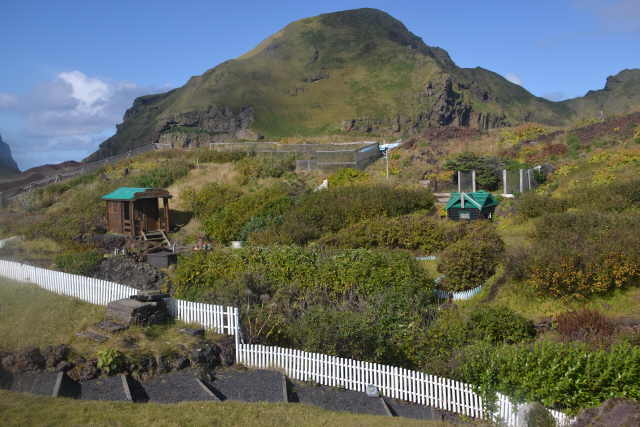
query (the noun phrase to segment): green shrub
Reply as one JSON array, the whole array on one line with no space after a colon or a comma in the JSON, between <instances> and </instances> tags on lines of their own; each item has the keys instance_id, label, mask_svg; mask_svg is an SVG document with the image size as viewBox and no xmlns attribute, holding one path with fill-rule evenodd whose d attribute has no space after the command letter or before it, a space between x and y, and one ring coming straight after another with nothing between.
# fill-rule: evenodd
<instances>
[{"instance_id":1,"label":"green shrub","mask_svg":"<svg viewBox=\"0 0 640 427\"><path fill-rule=\"evenodd\" d=\"M579 409L597 406L607 399L618 397L633 399L640 399L640 348L624 344L615 345L608 349L593 351L583 345L573 345L548 342L544 342L531 346L496 346L485 344L469 348L465 355L463 364L457 371L459 379L476 385L478 389L498 391L520 400L541 402L548 407L568 410L569 414L575 414Z\"/></svg>"},{"instance_id":2,"label":"green shrub","mask_svg":"<svg viewBox=\"0 0 640 427\"><path fill-rule=\"evenodd\" d=\"M489 307L483 306L475 309L470 315L469 320L469 325L472 330L475 337L484 341L494 344L498 344L505 343L510 344L517 343L528 340L536 336L536 332L533 323L507 307Z\"/></svg>"},{"instance_id":3,"label":"green shrub","mask_svg":"<svg viewBox=\"0 0 640 427\"><path fill-rule=\"evenodd\" d=\"M329 185L331 187L335 187L358 184L362 184L364 182L368 179L368 174L363 171L351 168L343 168L330 175L328 179Z\"/></svg>"},{"instance_id":4,"label":"green shrub","mask_svg":"<svg viewBox=\"0 0 640 427\"><path fill-rule=\"evenodd\" d=\"M426 214L411 214L397 217L382 217L370 218L342 229L337 232L326 235L318 241L318 245L339 248L374 248L407 249L429 254L439 252L457 238L454 228L448 223L438 221Z\"/></svg>"},{"instance_id":5,"label":"green shrub","mask_svg":"<svg viewBox=\"0 0 640 427\"><path fill-rule=\"evenodd\" d=\"M438 286L444 290L455 292L474 288L481 285L494 274L504 252L504 244L491 224L471 224L465 237L447 247L441 254L438 271L444 275L443 279Z\"/></svg>"},{"instance_id":6,"label":"green shrub","mask_svg":"<svg viewBox=\"0 0 640 427\"><path fill-rule=\"evenodd\" d=\"M126 361L124 355L116 349L108 348L97 353L98 356L97 361L97 367L104 373L108 375L112 375L121 372L123 369Z\"/></svg>"},{"instance_id":7,"label":"green shrub","mask_svg":"<svg viewBox=\"0 0 640 427\"><path fill-rule=\"evenodd\" d=\"M259 190L255 192L242 195L235 200L229 201L212 214L204 216L203 221L204 230L208 236L221 242L226 243L232 240L237 240L245 237L248 231L244 228L246 224L253 220L257 221L260 217L266 222L271 212L281 216L283 213L277 213L279 209L284 210L289 206L286 188L282 186L276 186ZM272 217L274 225L281 222ZM260 224L253 224L259 229Z\"/></svg>"},{"instance_id":8,"label":"green shrub","mask_svg":"<svg viewBox=\"0 0 640 427\"><path fill-rule=\"evenodd\" d=\"M327 233L335 232L347 226L372 217L389 216L398 216L421 210L428 210L432 208L434 203L433 195L427 190L419 190L396 188L385 186L347 186L328 189L303 195L292 208L283 215L282 224L273 228L268 228L250 239L260 244L303 244L316 239Z\"/></svg>"},{"instance_id":9,"label":"green shrub","mask_svg":"<svg viewBox=\"0 0 640 427\"><path fill-rule=\"evenodd\" d=\"M497 158L483 157L476 154L467 152L459 154L454 158L447 160L444 165L445 168L452 171L459 171L468 172L474 170L476 171L476 182L479 188L491 191L497 190L500 181L500 177L499 173L503 166ZM453 180L457 180L457 175L454 174Z\"/></svg>"},{"instance_id":10,"label":"green shrub","mask_svg":"<svg viewBox=\"0 0 640 427\"><path fill-rule=\"evenodd\" d=\"M57 256L54 261L57 268L68 273L82 275L90 275L97 267L103 257L101 253L93 250L86 250L84 251L80 251L66 252Z\"/></svg>"}]
</instances>

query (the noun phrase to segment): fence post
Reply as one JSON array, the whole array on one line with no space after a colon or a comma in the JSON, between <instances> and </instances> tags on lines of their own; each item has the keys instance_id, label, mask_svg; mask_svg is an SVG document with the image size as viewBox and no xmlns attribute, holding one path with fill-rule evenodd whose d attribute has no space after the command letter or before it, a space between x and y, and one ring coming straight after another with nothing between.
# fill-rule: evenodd
<instances>
[{"instance_id":1,"label":"fence post","mask_svg":"<svg viewBox=\"0 0 640 427\"><path fill-rule=\"evenodd\" d=\"M524 192L524 171L523 169L519 169L519 175L520 193Z\"/></svg>"}]
</instances>

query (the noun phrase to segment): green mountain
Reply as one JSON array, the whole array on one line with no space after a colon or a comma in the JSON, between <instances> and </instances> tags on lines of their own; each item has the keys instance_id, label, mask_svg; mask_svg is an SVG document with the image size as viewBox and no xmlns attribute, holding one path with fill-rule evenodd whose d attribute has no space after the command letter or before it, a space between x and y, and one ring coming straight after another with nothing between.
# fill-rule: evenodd
<instances>
[{"instance_id":1,"label":"green mountain","mask_svg":"<svg viewBox=\"0 0 640 427\"><path fill-rule=\"evenodd\" d=\"M293 22L239 58L227 61L188 81L184 86L166 93L140 97L127 112L115 135L104 142L91 159L100 158L153 142L177 145L185 145L224 140L348 134L399 135L417 132L424 128L452 125L485 129L506 126L526 121L534 121L560 126L580 112L593 113L608 95L591 94L584 98L558 103L534 96L521 87L490 71L480 68L458 68L443 49L427 45L400 22L384 12L373 9L359 9L321 15Z\"/></svg>"}]
</instances>

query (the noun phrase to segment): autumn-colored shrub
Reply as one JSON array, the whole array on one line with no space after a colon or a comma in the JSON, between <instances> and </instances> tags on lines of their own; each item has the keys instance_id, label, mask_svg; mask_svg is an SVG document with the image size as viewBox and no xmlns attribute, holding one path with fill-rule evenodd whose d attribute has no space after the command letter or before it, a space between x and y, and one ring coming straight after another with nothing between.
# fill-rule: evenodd
<instances>
[{"instance_id":1,"label":"autumn-colored shrub","mask_svg":"<svg viewBox=\"0 0 640 427\"><path fill-rule=\"evenodd\" d=\"M565 312L555 317L555 328L562 338L567 341L584 341L588 342L608 340L616 331L616 326L614 322L606 317L598 311L585 308L577 311Z\"/></svg>"},{"instance_id":2,"label":"autumn-colored shrub","mask_svg":"<svg viewBox=\"0 0 640 427\"><path fill-rule=\"evenodd\" d=\"M629 213L622 215L611 213L602 213L578 211L547 215L540 219L533 234L534 244L530 251L530 282L539 293L548 296L572 296L581 298L596 294L603 294L611 290L636 284L640 278L640 248L637 244L640 234L637 227L638 215Z\"/></svg>"}]
</instances>

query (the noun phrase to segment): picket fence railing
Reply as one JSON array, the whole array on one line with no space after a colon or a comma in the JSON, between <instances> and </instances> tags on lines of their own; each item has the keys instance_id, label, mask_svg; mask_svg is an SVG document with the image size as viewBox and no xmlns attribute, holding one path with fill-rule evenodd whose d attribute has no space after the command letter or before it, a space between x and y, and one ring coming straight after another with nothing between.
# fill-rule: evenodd
<instances>
[{"instance_id":1,"label":"picket fence railing","mask_svg":"<svg viewBox=\"0 0 640 427\"><path fill-rule=\"evenodd\" d=\"M447 300L450 298L455 301L462 300L466 300L471 298L479 294L483 287L482 285L475 288L469 290L457 292L452 292L436 289L434 291L437 298L441 300Z\"/></svg>"},{"instance_id":2,"label":"picket fence railing","mask_svg":"<svg viewBox=\"0 0 640 427\"><path fill-rule=\"evenodd\" d=\"M474 392L469 384L416 371L374 363L272 346L238 343L236 350L237 362L253 368L282 370L288 377L302 381L310 381L323 385L361 392L365 392L368 385L376 386L382 396L411 402L479 419L488 418L511 427L521 427L518 417L518 405L514 403L506 396L498 394L496 411L492 414L487 414L481 396ZM559 426L568 426L572 420L560 411L550 411Z\"/></svg>"},{"instance_id":3,"label":"picket fence railing","mask_svg":"<svg viewBox=\"0 0 640 427\"><path fill-rule=\"evenodd\" d=\"M12 261L0 260L0 276L19 282L35 284L45 289L55 293L72 297L97 305L106 305L112 301L127 298L137 293L137 289L116 283L103 280L36 267ZM170 298L168 302L169 311L175 318L190 323L197 323L208 329L212 329L221 334L239 336L239 317L238 308L225 306L199 303Z\"/></svg>"},{"instance_id":4,"label":"picket fence railing","mask_svg":"<svg viewBox=\"0 0 640 427\"><path fill-rule=\"evenodd\" d=\"M169 309L173 316L186 322L198 323L219 333L234 336L236 345L236 362L255 368L271 368L283 370L291 378L304 381L311 381L327 386L342 387L349 390L365 392L368 385L375 385L383 396L421 404L475 418L487 418L481 397L472 391L471 385L452 380L402 368L277 347L243 343L238 308L192 302L171 298L167 301ZM40 268L16 262L0 260L0 276L22 283L32 283L52 292L77 298L93 304L106 305L112 301L129 297L138 291L134 288L103 280ZM520 427L517 415L518 405L502 394L498 394L497 411L488 417L511 427ZM559 426L568 426L572 420L560 411L550 411Z\"/></svg>"}]
</instances>

